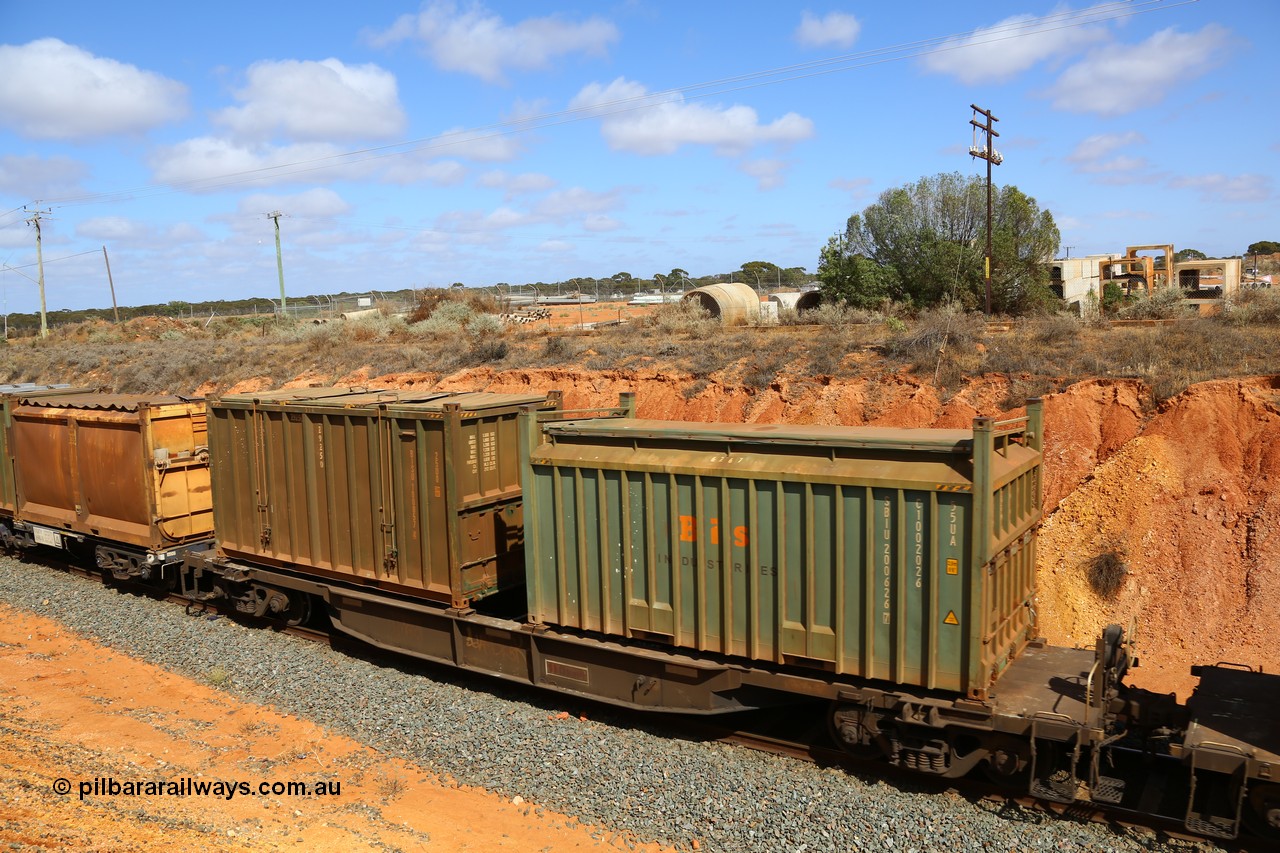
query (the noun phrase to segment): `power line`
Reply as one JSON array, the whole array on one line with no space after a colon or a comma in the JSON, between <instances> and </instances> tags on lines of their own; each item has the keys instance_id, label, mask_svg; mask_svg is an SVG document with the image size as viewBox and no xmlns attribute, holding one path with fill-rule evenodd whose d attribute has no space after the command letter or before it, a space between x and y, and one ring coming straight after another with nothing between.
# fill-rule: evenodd
<instances>
[{"instance_id":1,"label":"power line","mask_svg":"<svg viewBox=\"0 0 1280 853\"><path fill-rule=\"evenodd\" d=\"M1099 5L1089 9L1055 13L1012 24L937 37L732 76L586 106L571 108L449 133L447 139L436 136L285 163L161 186L153 184L134 189L51 200L46 203L66 207L136 199L185 191L214 190L269 178L284 178L341 165L354 165L388 157L445 149L459 144L476 142L659 106L678 96L694 100L899 61L998 43L1004 41L1127 18L1158 11L1165 11L1199 1L1187 0L1167 5L1164 0L1130 0Z\"/></svg>"}]
</instances>

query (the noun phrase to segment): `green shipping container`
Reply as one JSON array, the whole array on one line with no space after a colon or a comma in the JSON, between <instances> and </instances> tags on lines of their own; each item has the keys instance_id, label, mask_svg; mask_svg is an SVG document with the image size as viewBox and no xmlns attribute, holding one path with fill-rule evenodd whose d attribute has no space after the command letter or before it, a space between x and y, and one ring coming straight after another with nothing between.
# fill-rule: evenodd
<instances>
[{"instance_id":1,"label":"green shipping container","mask_svg":"<svg viewBox=\"0 0 1280 853\"><path fill-rule=\"evenodd\" d=\"M314 388L227 396L209 403L209 423L218 550L226 557L392 590L461 607L494 592L523 584L523 526L517 417L522 407L549 408L557 404L545 395L463 394Z\"/></svg>"},{"instance_id":2,"label":"green shipping container","mask_svg":"<svg viewBox=\"0 0 1280 853\"><path fill-rule=\"evenodd\" d=\"M529 456L524 474L529 612L532 623L650 641L758 662L817 668L835 673L986 697L989 687L1034 634L1035 533L1041 516L1041 405L1033 400L1026 418L1000 422L980 417L969 431L699 424L621 418L559 421L528 412L522 433Z\"/></svg>"}]
</instances>

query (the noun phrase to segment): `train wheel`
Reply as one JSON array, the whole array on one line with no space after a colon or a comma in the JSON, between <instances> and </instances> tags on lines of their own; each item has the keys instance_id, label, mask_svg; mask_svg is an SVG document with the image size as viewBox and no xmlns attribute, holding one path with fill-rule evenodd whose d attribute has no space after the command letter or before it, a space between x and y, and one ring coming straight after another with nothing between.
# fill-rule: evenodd
<instances>
[{"instance_id":1,"label":"train wheel","mask_svg":"<svg viewBox=\"0 0 1280 853\"><path fill-rule=\"evenodd\" d=\"M832 739L846 752L852 756L861 760L868 760L883 757L884 753L878 744L879 733L874 716L862 707L833 703L828 718L829 729Z\"/></svg>"},{"instance_id":2,"label":"train wheel","mask_svg":"<svg viewBox=\"0 0 1280 853\"><path fill-rule=\"evenodd\" d=\"M1249 789L1246 816L1246 822L1251 830L1260 837L1270 841L1280 841L1280 784L1255 784Z\"/></svg>"},{"instance_id":3,"label":"train wheel","mask_svg":"<svg viewBox=\"0 0 1280 853\"><path fill-rule=\"evenodd\" d=\"M991 781L999 785L1026 790L1029 782L1030 766L1030 751L1027 743L1012 737L1002 737L985 744L989 754L982 765L982 772Z\"/></svg>"},{"instance_id":4,"label":"train wheel","mask_svg":"<svg viewBox=\"0 0 1280 853\"><path fill-rule=\"evenodd\" d=\"M288 607L283 615L285 624L290 627L294 627L306 624L311 620L313 614L312 601L312 596L302 592L290 592L288 597L289 601Z\"/></svg>"}]
</instances>

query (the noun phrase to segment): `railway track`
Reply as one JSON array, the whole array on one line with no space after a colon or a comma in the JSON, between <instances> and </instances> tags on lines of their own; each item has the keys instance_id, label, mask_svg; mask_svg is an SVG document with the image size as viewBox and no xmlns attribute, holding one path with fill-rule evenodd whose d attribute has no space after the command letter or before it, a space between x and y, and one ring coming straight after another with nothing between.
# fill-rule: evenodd
<instances>
[{"instance_id":1,"label":"railway track","mask_svg":"<svg viewBox=\"0 0 1280 853\"><path fill-rule=\"evenodd\" d=\"M1155 840L1204 845L1206 839L1186 832L1178 815L1166 815L1083 801L1068 805L1044 801L975 776L956 779L931 778L868 758L860 758L837 746L825 729L815 703L813 719L798 727L796 709L743 712L726 718L660 715L609 706L608 711L624 722L661 731L670 736L729 745L825 767L838 768L868 779L882 780L897 787L940 795L959 796L997 814L1013 809L1065 820L1103 824L1120 833L1145 833ZM78 578L184 607L189 615L224 618L358 654L366 659L424 672L433 668L417 659L373 647L343 636L339 645L330 631L314 625L287 625L282 622L250 617L210 602L194 602L178 593L157 589L154 585L116 580L67 559L57 559L52 555L23 553L23 559ZM1220 850L1231 851L1280 850L1280 846L1253 837L1240 841L1213 840ZM779 732L784 728L804 728L807 737L800 739Z\"/></svg>"}]
</instances>

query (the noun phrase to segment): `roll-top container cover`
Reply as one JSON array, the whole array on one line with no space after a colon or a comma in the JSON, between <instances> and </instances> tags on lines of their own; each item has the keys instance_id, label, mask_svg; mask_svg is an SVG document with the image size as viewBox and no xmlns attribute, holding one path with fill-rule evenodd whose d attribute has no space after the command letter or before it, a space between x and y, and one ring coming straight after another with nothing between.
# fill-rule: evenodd
<instances>
[{"instance_id":1,"label":"roll-top container cover","mask_svg":"<svg viewBox=\"0 0 1280 853\"><path fill-rule=\"evenodd\" d=\"M16 489L13 458L9 441L9 430L12 419L12 410L25 397L35 398L53 396L65 396L92 393L93 389L73 387L65 384L45 385L23 383L0 385L0 517L12 517L16 510Z\"/></svg>"},{"instance_id":2,"label":"roll-top container cover","mask_svg":"<svg viewBox=\"0 0 1280 853\"><path fill-rule=\"evenodd\" d=\"M461 607L504 588L523 585L523 506L518 455L517 416L521 408L554 409L557 396L312 388L225 396L210 403L215 509L219 553L229 558L383 588Z\"/></svg>"},{"instance_id":3,"label":"roll-top container cover","mask_svg":"<svg viewBox=\"0 0 1280 853\"><path fill-rule=\"evenodd\" d=\"M213 518L208 467L208 444L204 400L166 395L99 394L79 391L23 395L8 413L10 450L14 461L17 520L133 546L155 552L212 538Z\"/></svg>"},{"instance_id":4,"label":"roll-top container cover","mask_svg":"<svg viewBox=\"0 0 1280 853\"><path fill-rule=\"evenodd\" d=\"M1038 400L1028 405L1028 417L999 423L983 417L964 430L701 424L619 418L560 421L525 418L529 463L525 471L528 598L531 622L654 642L758 662L795 666L985 697L997 676L1034 633L1034 536L1041 514L1041 408Z\"/></svg>"}]
</instances>

